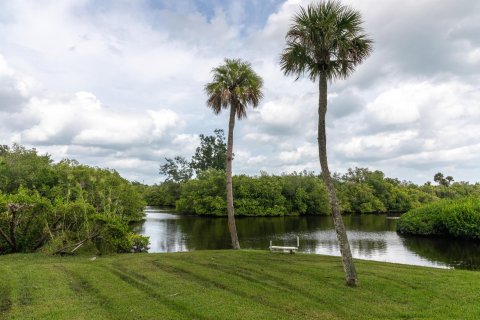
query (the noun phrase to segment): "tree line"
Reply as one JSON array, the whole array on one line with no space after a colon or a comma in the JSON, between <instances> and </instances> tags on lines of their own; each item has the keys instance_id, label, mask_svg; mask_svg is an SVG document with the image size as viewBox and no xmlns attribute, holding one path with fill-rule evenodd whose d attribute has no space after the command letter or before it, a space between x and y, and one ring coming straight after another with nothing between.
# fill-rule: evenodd
<instances>
[{"instance_id":1,"label":"tree line","mask_svg":"<svg viewBox=\"0 0 480 320\"><path fill-rule=\"evenodd\" d=\"M342 174L336 173L332 176L337 193L339 204L343 213L352 214L375 213L403 213L427 203L431 203L441 199L455 199L470 196L480 196L480 183L472 184L465 182L458 182L433 184L429 182L422 185L387 177L382 171L365 168L353 168ZM303 171L274 175L263 172L257 176L237 175L233 177L233 190L236 215L241 216L323 215L331 214L326 187L320 175L313 172ZM205 163L207 169L198 171L196 177L183 180L175 180L176 175L168 176L165 182L151 186L145 186L143 192L146 201L149 205L175 207L177 212L187 214L225 216L226 212L225 170L210 167ZM201 146L196 153L201 153Z\"/></svg>"},{"instance_id":2,"label":"tree line","mask_svg":"<svg viewBox=\"0 0 480 320\"><path fill-rule=\"evenodd\" d=\"M116 171L91 167L81 164L74 160L63 160L55 164L49 155L40 155L35 149L31 149L15 144L11 146L0 146L0 254L19 252L31 252L39 250L52 253L67 254L80 250L93 250L97 252L121 252L144 251L148 245L148 239L130 231L129 223L142 219L145 203L138 187L120 176Z\"/></svg>"}]
</instances>

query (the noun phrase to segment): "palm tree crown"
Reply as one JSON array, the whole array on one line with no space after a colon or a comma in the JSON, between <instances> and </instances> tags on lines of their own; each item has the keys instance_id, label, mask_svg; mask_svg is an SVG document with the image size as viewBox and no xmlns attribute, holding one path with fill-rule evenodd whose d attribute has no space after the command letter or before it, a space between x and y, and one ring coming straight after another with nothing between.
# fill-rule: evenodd
<instances>
[{"instance_id":1,"label":"palm tree crown","mask_svg":"<svg viewBox=\"0 0 480 320\"><path fill-rule=\"evenodd\" d=\"M225 59L224 64L213 69L213 81L209 83L205 86L205 90L208 96L207 105L212 108L215 114L221 113L222 108L227 109L230 105L235 111L238 119L246 118L247 114L246 109L250 103L254 108L258 106L260 100L263 96L261 89L263 84L262 80L252 69L250 64L239 59Z\"/></svg>"},{"instance_id":2,"label":"palm tree crown","mask_svg":"<svg viewBox=\"0 0 480 320\"><path fill-rule=\"evenodd\" d=\"M324 1L309 5L306 9L301 7L299 11L293 18L293 23L286 35L286 46L281 56L281 68L287 76L292 74L298 77L306 74L313 82L323 72L329 80L347 78L354 70L355 66L359 64L371 53L373 41L363 34L362 20L359 12L336 1Z\"/></svg>"}]
</instances>

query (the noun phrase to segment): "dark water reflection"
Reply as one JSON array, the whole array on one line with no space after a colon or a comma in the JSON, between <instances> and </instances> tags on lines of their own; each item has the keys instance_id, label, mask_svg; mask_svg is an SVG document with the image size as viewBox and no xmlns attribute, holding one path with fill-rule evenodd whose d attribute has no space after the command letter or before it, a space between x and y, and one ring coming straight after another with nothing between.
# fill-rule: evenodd
<instances>
[{"instance_id":1,"label":"dark water reflection","mask_svg":"<svg viewBox=\"0 0 480 320\"><path fill-rule=\"evenodd\" d=\"M480 242L473 242L448 239L437 239L399 236L396 232L396 218L385 215L353 215L344 217L354 257L362 259L428 266L474 269L480 269ZM271 240L277 245L295 245L296 236L300 236L300 252L339 256L339 251L331 217L303 216L301 217L259 217L237 218L237 228L242 248L267 249ZM150 252L170 252L211 249L230 249L230 238L227 228L226 218L184 216L172 214L167 210L148 207L146 211L146 221L137 227L137 231L150 237Z\"/></svg>"}]
</instances>

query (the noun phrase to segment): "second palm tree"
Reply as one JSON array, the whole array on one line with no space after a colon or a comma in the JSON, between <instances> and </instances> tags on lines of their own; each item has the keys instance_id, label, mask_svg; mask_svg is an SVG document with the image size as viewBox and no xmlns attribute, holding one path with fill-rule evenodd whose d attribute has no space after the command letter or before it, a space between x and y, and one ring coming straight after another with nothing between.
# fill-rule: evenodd
<instances>
[{"instance_id":1,"label":"second palm tree","mask_svg":"<svg viewBox=\"0 0 480 320\"><path fill-rule=\"evenodd\" d=\"M234 216L233 191L232 165L233 157L233 134L236 116L239 120L247 117L247 108L249 104L254 108L258 106L259 102L263 95L262 90L263 80L253 70L248 62L243 61L239 59L225 59L224 64L217 67L212 70L214 80L205 86L205 90L208 96L207 105L213 110L215 114L219 114L222 109L230 109L229 123L227 143L226 170L227 210L228 222L228 226L231 237L232 245L234 249L240 249Z\"/></svg>"},{"instance_id":2,"label":"second palm tree","mask_svg":"<svg viewBox=\"0 0 480 320\"><path fill-rule=\"evenodd\" d=\"M326 144L326 133L325 120L327 109L327 82L336 79L346 79L354 70L372 51L372 40L363 34L362 19L359 12L336 1L322 1L316 4L310 4L305 10L302 6L293 19L293 23L286 35L286 47L281 56L281 67L286 75L294 74L299 78L305 74L313 81L319 78L318 137L319 159L324 181L326 185L334 223L346 277L346 284L350 286L356 286L358 281L356 271L335 190L328 166Z\"/></svg>"}]
</instances>

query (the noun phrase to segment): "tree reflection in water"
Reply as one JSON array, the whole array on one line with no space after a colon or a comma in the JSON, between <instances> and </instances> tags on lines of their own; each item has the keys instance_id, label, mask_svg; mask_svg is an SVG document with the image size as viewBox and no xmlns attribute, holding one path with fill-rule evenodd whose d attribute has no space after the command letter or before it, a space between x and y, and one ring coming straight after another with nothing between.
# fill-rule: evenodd
<instances>
[{"instance_id":1,"label":"tree reflection in water","mask_svg":"<svg viewBox=\"0 0 480 320\"><path fill-rule=\"evenodd\" d=\"M396 233L396 220L388 219L386 215L351 215L344 218L354 258L429 266L480 269L480 242L412 237L403 237ZM300 239L300 252L333 255L340 255L330 216L293 216L291 217L237 217L237 229L242 248L267 250L271 239L277 245L295 245L297 235ZM168 211L149 208L145 222L135 228L138 232L150 236L151 246L150 252L174 252L178 251L227 249L231 247L226 218L184 216L172 214Z\"/></svg>"},{"instance_id":2,"label":"tree reflection in water","mask_svg":"<svg viewBox=\"0 0 480 320\"><path fill-rule=\"evenodd\" d=\"M449 239L406 236L402 237L404 245L410 250L430 260L442 262L454 268L461 269L480 270L480 241L464 240L447 238Z\"/></svg>"}]
</instances>

